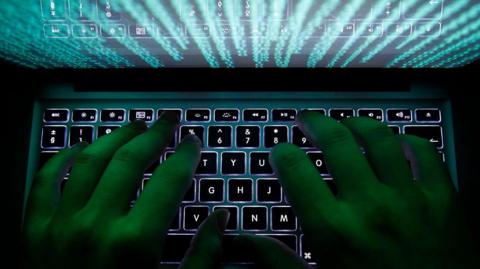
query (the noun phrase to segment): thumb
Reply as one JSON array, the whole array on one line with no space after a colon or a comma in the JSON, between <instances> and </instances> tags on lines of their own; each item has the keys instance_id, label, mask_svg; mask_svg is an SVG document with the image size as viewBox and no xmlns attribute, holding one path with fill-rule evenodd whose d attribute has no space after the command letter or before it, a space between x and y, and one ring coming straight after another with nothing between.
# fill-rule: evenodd
<instances>
[{"instance_id":1,"label":"thumb","mask_svg":"<svg viewBox=\"0 0 480 269\"><path fill-rule=\"evenodd\" d=\"M229 217L229 212L225 210L217 210L208 217L199 228L198 232L192 240L191 245L186 254L179 268L184 269L206 269L215 268L220 262L222 254L223 236L226 224Z\"/></svg>"},{"instance_id":2,"label":"thumb","mask_svg":"<svg viewBox=\"0 0 480 269\"><path fill-rule=\"evenodd\" d=\"M250 253L249 258L255 263L258 268L275 269L303 269L310 268L308 264L299 256L296 253L283 243L273 238L265 236L260 236L245 234L236 237L233 243L236 248L247 250L245 253Z\"/></svg>"}]
</instances>

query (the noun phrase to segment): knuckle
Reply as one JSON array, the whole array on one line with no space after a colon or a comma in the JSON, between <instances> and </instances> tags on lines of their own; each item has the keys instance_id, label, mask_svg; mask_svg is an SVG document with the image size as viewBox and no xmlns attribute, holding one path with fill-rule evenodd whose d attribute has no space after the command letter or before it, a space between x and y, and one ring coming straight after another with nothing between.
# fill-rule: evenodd
<instances>
[{"instance_id":1,"label":"knuckle","mask_svg":"<svg viewBox=\"0 0 480 269\"><path fill-rule=\"evenodd\" d=\"M124 250L129 249L133 250L137 249L145 249L145 247L149 241L148 233L144 230L139 227L130 225L123 229L112 238L112 245L116 246L116 250Z\"/></svg>"},{"instance_id":2,"label":"knuckle","mask_svg":"<svg viewBox=\"0 0 480 269\"><path fill-rule=\"evenodd\" d=\"M374 140L381 139L383 139L387 137L393 137L394 135L393 131L386 125L380 123L376 123L376 124L368 128L364 133L365 136L370 138Z\"/></svg>"},{"instance_id":3,"label":"knuckle","mask_svg":"<svg viewBox=\"0 0 480 269\"><path fill-rule=\"evenodd\" d=\"M93 164L104 163L108 162L109 158L104 154L99 152L92 151L87 149L83 151L79 154L75 160L75 164L78 165L88 165Z\"/></svg>"},{"instance_id":4,"label":"knuckle","mask_svg":"<svg viewBox=\"0 0 480 269\"><path fill-rule=\"evenodd\" d=\"M147 154L138 148L136 149L126 146L125 146L121 148L114 154L113 160L126 163L143 163L147 162L146 157Z\"/></svg>"},{"instance_id":5,"label":"knuckle","mask_svg":"<svg viewBox=\"0 0 480 269\"><path fill-rule=\"evenodd\" d=\"M327 130L322 134L320 134L320 138L325 146L326 147L328 147L334 145L342 144L351 139L352 139L352 136L350 132L345 126L341 125L337 125Z\"/></svg>"}]
</instances>

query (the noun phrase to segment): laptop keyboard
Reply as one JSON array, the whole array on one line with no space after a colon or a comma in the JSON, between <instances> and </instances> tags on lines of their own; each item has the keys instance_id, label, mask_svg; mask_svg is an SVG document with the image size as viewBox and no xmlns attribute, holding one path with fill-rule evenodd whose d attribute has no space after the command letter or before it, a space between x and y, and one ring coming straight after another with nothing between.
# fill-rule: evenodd
<instances>
[{"instance_id":1,"label":"laptop keyboard","mask_svg":"<svg viewBox=\"0 0 480 269\"><path fill-rule=\"evenodd\" d=\"M285 243L308 262L313 262L313 256L297 222L296 218L269 163L269 152L275 145L286 142L292 143L304 149L333 192L336 193L335 183L330 176L322 152L312 146L295 122L296 115L300 108L283 108L275 109L255 108L199 109L171 108L166 109L150 108L133 109L123 108L59 108L51 107L44 110L41 136L39 165L43 164L59 150L82 141L91 143L133 120L143 120L150 124L165 110L172 110L179 114L182 124L173 140L161 158L146 169L138 194L145 188L153 171L165 160L174 153L174 148L185 135L196 134L204 142L204 150L191 187L186 193L166 240L167 247L162 259L162 263L179 263L198 227L209 214L218 209L227 209L230 213L230 219L227 223L225 241L229 242L240 233L253 233L271 236ZM437 146L439 153L443 155L444 143L441 109L435 108L347 108L342 107L329 109L309 108L339 120L349 117L358 116L368 117L387 123L396 134L411 134L420 136L429 140ZM234 254L227 254L226 262L246 262Z\"/></svg>"}]
</instances>

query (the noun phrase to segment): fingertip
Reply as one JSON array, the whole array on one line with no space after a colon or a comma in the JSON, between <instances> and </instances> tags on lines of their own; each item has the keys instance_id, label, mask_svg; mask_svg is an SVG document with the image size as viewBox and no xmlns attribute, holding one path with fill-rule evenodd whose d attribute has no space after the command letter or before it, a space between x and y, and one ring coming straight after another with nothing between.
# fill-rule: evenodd
<instances>
[{"instance_id":1,"label":"fingertip","mask_svg":"<svg viewBox=\"0 0 480 269\"><path fill-rule=\"evenodd\" d=\"M140 120L136 120L132 122L126 127L128 127L138 132L143 132L147 130L148 128L147 123L146 125L145 121Z\"/></svg>"},{"instance_id":2,"label":"fingertip","mask_svg":"<svg viewBox=\"0 0 480 269\"><path fill-rule=\"evenodd\" d=\"M301 149L296 146L292 144L284 143L283 143L274 147L271 152L270 157L270 162L272 166L272 167L276 167L278 168L283 166L286 162L291 162L288 160L297 159L299 155L300 154L304 154L304 153Z\"/></svg>"},{"instance_id":3,"label":"fingertip","mask_svg":"<svg viewBox=\"0 0 480 269\"><path fill-rule=\"evenodd\" d=\"M221 210L217 210L214 212L216 220L217 227L220 232L223 233L226 228L230 215L229 211L224 209L219 209Z\"/></svg>"},{"instance_id":4,"label":"fingertip","mask_svg":"<svg viewBox=\"0 0 480 269\"><path fill-rule=\"evenodd\" d=\"M280 158L286 155L290 155L290 154L298 152L300 149L296 146L292 144L288 143L283 143L274 147L271 152L271 155L273 159L278 159L280 156Z\"/></svg>"},{"instance_id":5,"label":"fingertip","mask_svg":"<svg viewBox=\"0 0 480 269\"><path fill-rule=\"evenodd\" d=\"M174 111L170 111L169 110L162 112L157 121L155 124L155 125L165 123L165 122L170 125L175 126L179 125L180 121L179 115Z\"/></svg>"},{"instance_id":6,"label":"fingertip","mask_svg":"<svg viewBox=\"0 0 480 269\"><path fill-rule=\"evenodd\" d=\"M308 122L313 118L319 117L321 118L326 116L324 114L315 111L309 110L303 110L299 112L297 116L297 122L299 123L303 123Z\"/></svg>"},{"instance_id":7,"label":"fingertip","mask_svg":"<svg viewBox=\"0 0 480 269\"><path fill-rule=\"evenodd\" d=\"M189 152L194 152L195 155L199 157L201 153L201 151L203 147L202 142L196 135L190 134L185 137L177 147L176 151L182 151L182 150L187 148Z\"/></svg>"},{"instance_id":8,"label":"fingertip","mask_svg":"<svg viewBox=\"0 0 480 269\"><path fill-rule=\"evenodd\" d=\"M81 150L82 149L86 148L89 144L89 143L85 141L81 141L83 142L80 142L74 145L72 148L79 149Z\"/></svg>"},{"instance_id":9,"label":"fingertip","mask_svg":"<svg viewBox=\"0 0 480 269\"><path fill-rule=\"evenodd\" d=\"M202 142L199 137L193 134L188 134L190 135L185 136L181 143L186 143L199 145L200 147L204 146L202 144Z\"/></svg>"}]
</instances>

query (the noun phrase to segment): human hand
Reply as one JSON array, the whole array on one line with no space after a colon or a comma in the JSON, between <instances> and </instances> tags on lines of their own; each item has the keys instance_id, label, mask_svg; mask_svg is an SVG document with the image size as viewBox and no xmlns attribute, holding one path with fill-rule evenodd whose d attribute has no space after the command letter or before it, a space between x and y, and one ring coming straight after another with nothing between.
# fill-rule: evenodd
<instances>
[{"instance_id":1,"label":"human hand","mask_svg":"<svg viewBox=\"0 0 480 269\"><path fill-rule=\"evenodd\" d=\"M25 264L27 268L152 268L158 267L164 239L181 201L191 182L200 157L201 142L194 136L187 136L176 149L176 153L168 158L153 174L147 186L131 209L130 202L135 195L146 167L159 157L171 140L180 121L174 113L165 113L149 130L143 122L134 122L99 139L90 146L80 144L61 152L48 161L35 176L27 205L23 230L25 249ZM186 268L210 268L217 264L220 258L223 232L229 212L219 211L212 214L202 225L181 267ZM73 167L62 194L60 192L59 183L72 163Z\"/></svg>"},{"instance_id":2,"label":"human hand","mask_svg":"<svg viewBox=\"0 0 480 269\"><path fill-rule=\"evenodd\" d=\"M319 267L350 268L478 268L478 259L465 217L447 171L435 147L426 140L411 136L395 136L388 126L377 121L366 118L348 118L341 123L314 112L302 112L299 116L299 125L310 140L323 152L327 166L336 183L339 192L337 196L333 195L303 150L289 144L278 145L271 153L271 163L298 218L303 231L313 251L313 255ZM286 252L285 247L269 239L252 236L240 236L237 241L255 251L255 261L264 268L301 268L306 266L292 255L273 255ZM363 154L357 141L364 147L366 154Z\"/></svg>"}]
</instances>

